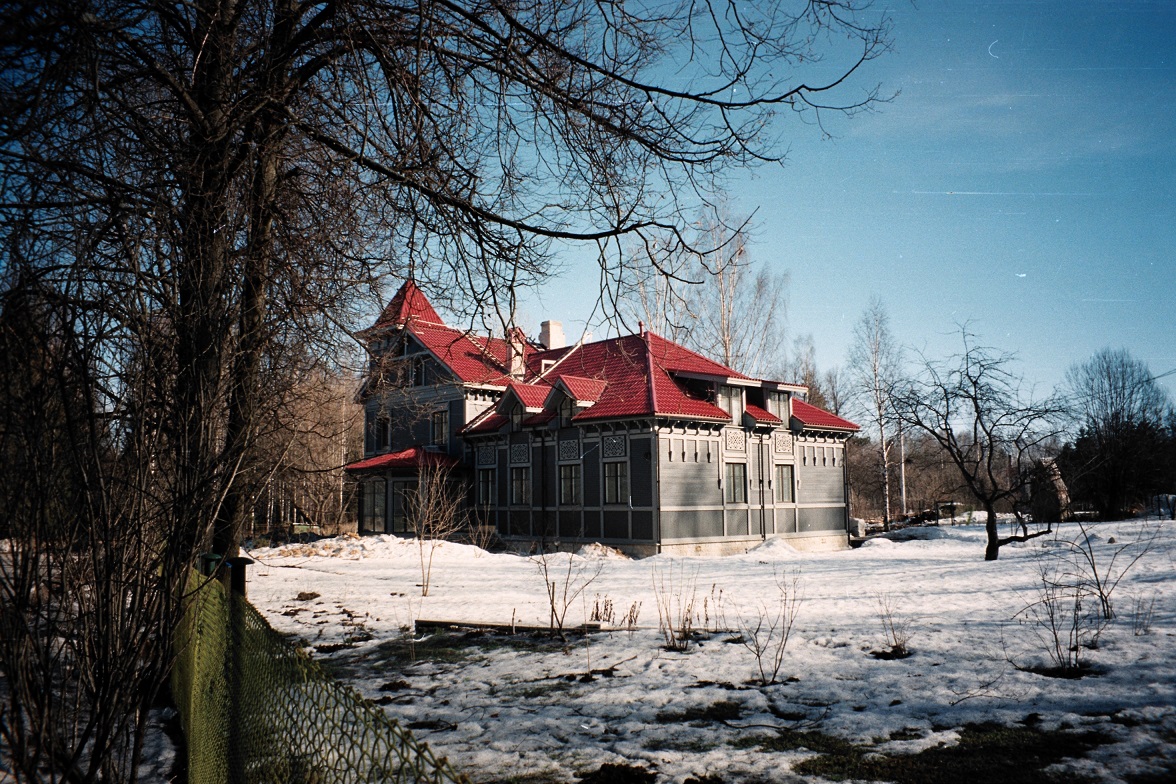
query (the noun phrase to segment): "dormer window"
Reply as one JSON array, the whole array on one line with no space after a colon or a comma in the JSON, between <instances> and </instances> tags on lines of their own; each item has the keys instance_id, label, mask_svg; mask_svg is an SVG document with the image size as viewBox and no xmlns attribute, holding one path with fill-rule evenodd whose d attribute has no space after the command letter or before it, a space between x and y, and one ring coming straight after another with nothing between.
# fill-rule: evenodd
<instances>
[{"instance_id":1,"label":"dormer window","mask_svg":"<svg viewBox=\"0 0 1176 784\"><path fill-rule=\"evenodd\" d=\"M574 401L569 398L564 398L559 406L559 423L560 427L570 427L572 424L572 419L576 414Z\"/></svg>"},{"instance_id":2,"label":"dormer window","mask_svg":"<svg viewBox=\"0 0 1176 784\"><path fill-rule=\"evenodd\" d=\"M719 387L718 399L718 403L721 408L732 417L735 422L738 422L743 412L743 406L742 393L739 388L730 386L723 385Z\"/></svg>"},{"instance_id":3,"label":"dormer window","mask_svg":"<svg viewBox=\"0 0 1176 784\"><path fill-rule=\"evenodd\" d=\"M512 432L520 432L525 414L525 412L521 406L517 405L510 411L511 429Z\"/></svg>"},{"instance_id":4,"label":"dormer window","mask_svg":"<svg viewBox=\"0 0 1176 784\"><path fill-rule=\"evenodd\" d=\"M541 360L541 374L545 374L555 366L556 362L553 360Z\"/></svg>"},{"instance_id":5,"label":"dormer window","mask_svg":"<svg viewBox=\"0 0 1176 784\"><path fill-rule=\"evenodd\" d=\"M788 396L786 392L781 392L778 391L770 393L771 404L768 411L786 422L789 418L788 401Z\"/></svg>"}]
</instances>

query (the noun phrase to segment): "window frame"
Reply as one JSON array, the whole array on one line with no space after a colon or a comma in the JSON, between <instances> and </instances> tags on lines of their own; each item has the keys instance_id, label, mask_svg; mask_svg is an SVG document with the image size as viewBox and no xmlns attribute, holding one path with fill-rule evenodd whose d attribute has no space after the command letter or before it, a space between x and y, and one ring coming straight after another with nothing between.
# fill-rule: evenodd
<instances>
[{"instance_id":1,"label":"window frame","mask_svg":"<svg viewBox=\"0 0 1176 784\"><path fill-rule=\"evenodd\" d=\"M477 468L477 493L476 497L478 505L485 507L494 506L494 500L495 478L496 469L492 467Z\"/></svg>"},{"instance_id":2,"label":"window frame","mask_svg":"<svg viewBox=\"0 0 1176 784\"><path fill-rule=\"evenodd\" d=\"M558 465L559 479L559 504L569 506L581 505L582 501L582 472L580 463L570 463Z\"/></svg>"},{"instance_id":3,"label":"window frame","mask_svg":"<svg viewBox=\"0 0 1176 784\"><path fill-rule=\"evenodd\" d=\"M724 490L724 501L727 504L744 505L748 504L747 475L747 464L743 462L726 462Z\"/></svg>"},{"instance_id":4,"label":"window frame","mask_svg":"<svg viewBox=\"0 0 1176 784\"><path fill-rule=\"evenodd\" d=\"M531 501L530 472L530 466L512 466L510 470L510 497L511 505L517 506L530 505Z\"/></svg>"},{"instance_id":5,"label":"window frame","mask_svg":"<svg viewBox=\"0 0 1176 784\"><path fill-rule=\"evenodd\" d=\"M360 504L360 532L386 533L387 524L387 481L383 478L366 479L361 483ZM371 525L374 521L378 525Z\"/></svg>"},{"instance_id":6,"label":"window frame","mask_svg":"<svg viewBox=\"0 0 1176 784\"><path fill-rule=\"evenodd\" d=\"M776 464L773 479L775 483L773 497L775 502L789 504L796 503L795 482L795 465L787 463ZM787 493L781 492L786 489Z\"/></svg>"},{"instance_id":7,"label":"window frame","mask_svg":"<svg viewBox=\"0 0 1176 784\"><path fill-rule=\"evenodd\" d=\"M613 460L604 462L602 468L603 491L602 500L604 505L629 505L628 459L624 460Z\"/></svg>"},{"instance_id":8,"label":"window frame","mask_svg":"<svg viewBox=\"0 0 1176 784\"><path fill-rule=\"evenodd\" d=\"M448 447L449 439L449 411L447 408L433 411L430 417L430 428L431 444L437 446Z\"/></svg>"}]
</instances>

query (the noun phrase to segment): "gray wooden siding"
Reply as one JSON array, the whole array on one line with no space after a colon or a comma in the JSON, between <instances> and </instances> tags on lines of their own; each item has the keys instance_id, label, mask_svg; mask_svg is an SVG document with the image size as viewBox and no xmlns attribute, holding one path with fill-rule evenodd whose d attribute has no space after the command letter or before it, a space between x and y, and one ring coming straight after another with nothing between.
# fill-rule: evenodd
<instances>
[{"instance_id":1,"label":"gray wooden siding","mask_svg":"<svg viewBox=\"0 0 1176 784\"><path fill-rule=\"evenodd\" d=\"M803 504L822 503L832 503L843 504L845 499L843 482L844 478L842 467L814 467L798 466L798 474L800 485L798 493L798 501Z\"/></svg>"},{"instance_id":2,"label":"gray wooden siding","mask_svg":"<svg viewBox=\"0 0 1176 784\"><path fill-rule=\"evenodd\" d=\"M661 537L666 540L723 537L723 512L717 509L689 509L691 510L665 511L660 512Z\"/></svg>"},{"instance_id":3,"label":"gray wooden siding","mask_svg":"<svg viewBox=\"0 0 1176 784\"><path fill-rule=\"evenodd\" d=\"M799 508L799 532L822 532L845 531L847 527L847 510L843 507L833 507L829 508Z\"/></svg>"}]
</instances>

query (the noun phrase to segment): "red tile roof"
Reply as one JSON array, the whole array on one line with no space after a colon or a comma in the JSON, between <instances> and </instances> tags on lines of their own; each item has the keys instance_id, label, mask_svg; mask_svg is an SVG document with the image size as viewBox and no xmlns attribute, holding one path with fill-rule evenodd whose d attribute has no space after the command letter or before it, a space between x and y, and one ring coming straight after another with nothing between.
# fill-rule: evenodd
<instances>
[{"instance_id":1,"label":"red tile roof","mask_svg":"<svg viewBox=\"0 0 1176 784\"><path fill-rule=\"evenodd\" d=\"M673 378L671 373L682 372L726 378L746 378L735 372L650 332L641 333L577 346L556 368L561 380L570 376L596 382L591 392L600 391L595 404L575 416L575 422L642 416L661 415L722 421L731 419L724 411L711 403L691 396ZM570 385L580 384L573 380Z\"/></svg>"},{"instance_id":2,"label":"red tile roof","mask_svg":"<svg viewBox=\"0 0 1176 784\"><path fill-rule=\"evenodd\" d=\"M508 374L510 344L504 339L474 335L445 326L414 283L406 281L375 326L402 325L447 366L461 382L511 388L528 409L543 407L554 383L562 386L577 402L593 404L575 416L575 422L648 416L665 416L730 422L730 415L692 391L679 378L700 377L722 381L728 379L755 381L746 376L647 330L637 334L552 350L542 349L526 341L518 330L515 338L522 347L528 382L539 379L544 363L556 362L540 383L521 383ZM811 426L856 430L856 425L810 406L794 413L800 421ZM463 432L487 432L506 423L486 414L470 423ZM748 408L755 421L778 422L769 412Z\"/></svg>"},{"instance_id":3,"label":"red tile roof","mask_svg":"<svg viewBox=\"0 0 1176 784\"><path fill-rule=\"evenodd\" d=\"M510 349L506 339L478 335L446 326L422 292L412 280L405 282L368 332L394 327L402 327L410 333L461 381L467 383L505 386L510 380L508 364ZM516 337L523 350L525 364L538 349L527 341L521 331L517 331Z\"/></svg>"},{"instance_id":4,"label":"red tile roof","mask_svg":"<svg viewBox=\"0 0 1176 784\"><path fill-rule=\"evenodd\" d=\"M561 374L556 381L556 385L561 385L571 398L579 402L597 402L608 384L604 380L587 378L566 374Z\"/></svg>"},{"instance_id":5,"label":"red tile roof","mask_svg":"<svg viewBox=\"0 0 1176 784\"><path fill-rule=\"evenodd\" d=\"M511 381L506 388L511 392L523 403L525 408L531 409L536 408L542 408L551 388L548 384L539 385L527 384Z\"/></svg>"},{"instance_id":6,"label":"red tile roof","mask_svg":"<svg viewBox=\"0 0 1176 784\"><path fill-rule=\"evenodd\" d=\"M750 403L745 404L745 412L757 422L772 424L777 424L783 422L780 418L760 407Z\"/></svg>"},{"instance_id":7,"label":"red tile roof","mask_svg":"<svg viewBox=\"0 0 1176 784\"><path fill-rule=\"evenodd\" d=\"M557 417L558 412L553 410L545 410L524 419L521 424L526 427L543 425L551 421Z\"/></svg>"},{"instance_id":8,"label":"red tile roof","mask_svg":"<svg viewBox=\"0 0 1176 784\"><path fill-rule=\"evenodd\" d=\"M493 433L498 431L502 427L509 422L509 418L496 412L492 407L476 417L458 432L462 435Z\"/></svg>"},{"instance_id":9,"label":"red tile roof","mask_svg":"<svg viewBox=\"0 0 1176 784\"><path fill-rule=\"evenodd\" d=\"M404 283L376 321L372 328L405 325L411 319L439 324L444 323L414 281L410 279Z\"/></svg>"},{"instance_id":10,"label":"red tile roof","mask_svg":"<svg viewBox=\"0 0 1176 784\"><path fill-rule=\"evenodd\" d=\"M445 454L428 450L415 446L401 451L380 455L355 462L344 467L348 471L360 471L398 469L418 469L423 465L436 465L450 467L458 465L459 461Z\"/></svg>"},{"instance_id":11,"label":"red tile roof","mask_svg":"<svg viewBox=\"0 0 1176 784\"><path fill-rule=\"evenodd\" d=\"M798 420L803 426L818 429L831 429L857 432L861 428L856 424L822 409L795 398L792 402L792 416Z\"/></svg>"}]
</instances>

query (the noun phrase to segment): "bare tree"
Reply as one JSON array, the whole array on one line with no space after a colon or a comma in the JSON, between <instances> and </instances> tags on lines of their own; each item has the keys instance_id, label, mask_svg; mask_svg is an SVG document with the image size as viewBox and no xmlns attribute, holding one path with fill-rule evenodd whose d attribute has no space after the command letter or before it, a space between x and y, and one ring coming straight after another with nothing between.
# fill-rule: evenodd
<instances>
[{"instance_id":1,"label":"bare tree","mask_svg":"<svg viewBox=\"0 0 1176 784\"><path fill-rule=\"evenodd\" d=\"M290 532L299 524L324 533L340 533L349 526L354 529L354 510L355 482L344 473L343 465L362 456L363 409L354 400L356 383L350 375L329 367L321 366L282 374L282 378L272 379L267 387L281 390L260 426L258 438L260 468L264 474L253 516L252 534L284 530Z\"/></svg>"},{"instance_id":2,"label":"bare tree","mask_svg":"<svg viewBox=\"0 0 1176 784\"><path fill-rule=\"evenodd\" d=\"M434 556L438 547L455 536L468 530L471 523L461 485L457 483L450 468L439 459L430 459L428 454L421 462L418 470L416 486L406 494L408 524L417 541L421 572L421 596L428 596L431 584L431 574Z\"/></svg>"},{"instance_id":3,"label":"bare tree","mask_svg":"<svg viewBox=\"0 0 1176 784\"><path fill-rule=\"evenodd\" d=\"M806 396L806 401L820 408L830 408L822 384L822 377L816 362L816 352L814 339L812 333L801 333L794 337L791 354L787 357L779 376L805 385L808 390Z\"/></svg>"},{"instance_id":4,"label":"bare tree","mask_svg":"<svg viewBox=\"0 0 1176 784\"><path fill-rule=\"evenodd\" d=\"M851 391L849 387L849 380L846 373L839 366L834 366L825 370L821 377L821 388L829 411L840 416L847 412Z\"/></svg>"},{"instance_id":5,"label":"bare tree","mask_svg":"<svg viewBox=\"0 0 1176 784\"><path fill-rule=\"evenodd\" d=\"M1001 546L1050 533L1049 527L1030 533L1023 520L1020 534L999 537L996 512L997 504L1019 502L1032 476L1041 448L1057 435L1062 407L1058 399L1027 400L1021 390L1021 380L1010 371L1014 356L976 343L976 336L962 326L963 351L944 364L924 359L922 372L893 396L895 409L905 424L932 437L950 458L969 492L985 510L987 539L985 560L997 560Z\"/></svg>"},{"instance_id":6,"label":"bare tree","mask_svg":"<svg viewBox=\"0 0 1176 784\"><path fill-rule=\"evenodd\" d=\"M636 256L649 255L653 262L636 265L645 271L634 274L620 304L623 317L639 319L659 334L742 372L763 377L779 366L779 349L787 329L787 273L777 273L752 261L748 249L748 223L734 220L722 205L698 222L696 236L689 246L678 247L677 256L657 252L662 248L675 246L672 241L643 245Z\"/></svg>"},{"instance_id":7,"label":"bare tree","mask_svg":"<svg viewBox=\"0 0 1176 784\"><path fill-rule=\"evenodd\" d=\"M881 487L883 496L882 509L884 530L889 530L891 519L891 453L896 416L892 400L893 392L901 374L902 354L890 331L888 314L880 299L874 297L856 324L847 363L851 375L855 405L877 436L876 446Z\"/></svg>"},{"instance_id":8,"label":"bare tree","mask_svg":"<svg viewBox=\"0 0 1176 784\"><path fill-rule=\"evenodd\" d=\"M39 584L59 598L94 585L153 585L159 598L105 603L121 633L151 635L134 676L149 679L166 670L170 611L181 602L184 569L204 549L231 556L272 467L264 448L277 375L302 366L293 350L327 361L385 275L414 278L440 302L469 317L510 322L512 293L550 274L549 245L557 239L598 243L607 298L617 292L616 250L623 237L657 235L685 247L697 197L710 198L729 165L780 161L784 148L775 121L785 106L819 123L831 112L853 112L877 101L877 90L853 91L850 76L888 47L888 23L854 0L763 9L730 0L641 8L583 1L391 3L386 0L197 0L180 4L146 0L15 0L0 7L0 241L4 293L35 285L58 310L44 342L77 351L69 392L57 390L69 438L87 437L73 487L80 504L60 505L41 465L20 464L36 502L18 508L20 548L42 547L41 524L104 533L132 542L151 531L127 561L141 582L90 576ZM45 746L3 744L5 759L33 778L45 767L79 782L98 775L54 737ZM72 631L69 613L47 622L24 600L10 621L30 630L43 651ZM109 779L134 779L134 765L91 737L82 744ZM39 702L16 700L5 726L47 727ZM75 714L88 716L126 707L81 689ZM854 45L840 69L820 59L830 35ZM25 395L14 419L41 418L48 398ZM45 353L49 377L63 376L68 350ZM6 678L24 665L15 646L0 661Z\"/></svg>"}]
</instances>

